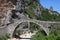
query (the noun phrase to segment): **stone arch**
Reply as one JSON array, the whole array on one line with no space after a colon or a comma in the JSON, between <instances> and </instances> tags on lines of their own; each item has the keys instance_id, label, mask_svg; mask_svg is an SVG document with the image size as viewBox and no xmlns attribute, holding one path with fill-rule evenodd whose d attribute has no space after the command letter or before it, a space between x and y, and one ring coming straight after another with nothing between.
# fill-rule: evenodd
<instances>
[{"instance_id":1,"label":"stone arch","mask_svg":"<svg viewBox=\"0 0 60 40\"><path fill-rule=\"evenodd\" d=\"M18 26L21 24L18 24L16 28L15 28L13 32L12 37L14 37L16 32L16 29L20 27Z\"/></svg>"},{"instance_id":2,"label":"stone arch","mask_svg":"<svg viewBox=\"0 0 60 40\"><path fill-rule=\"evenodd\" d=\"M17 26L14 31L12 35L13 35L14 38L16 33L16 28L17 30L20 26L20 24L23 23L25 22L21 22L21 23L17 25ZM38 26L39 26L40 29L40 26L36 24L37 23L29 22L35 24ZM43 35L46 35L45 31L42 29L42 30L45 34ZM38 31L39 31L39 30L38 29Z\"/></svg>"},{"instance_id":3,"label":"stone arch","mask_svg":"<svg viewBox=\"0 0 60 40\"><path fill-rule=\"evenodd\" d=\"M50 35L45 31L50 31L46 29L48 28L45 29L45 27L42 27L44 26L38 23L35 23L39 21L34 20L29 19L31 20L20 20L16 22L15 23L10 25L10 29L13 29L11 30L10 31L10 36L12 37L14 31L17 26L18 25L23 22L32 22L38 25L44 30L47 35Z\"/></svg>"}]
</instances>

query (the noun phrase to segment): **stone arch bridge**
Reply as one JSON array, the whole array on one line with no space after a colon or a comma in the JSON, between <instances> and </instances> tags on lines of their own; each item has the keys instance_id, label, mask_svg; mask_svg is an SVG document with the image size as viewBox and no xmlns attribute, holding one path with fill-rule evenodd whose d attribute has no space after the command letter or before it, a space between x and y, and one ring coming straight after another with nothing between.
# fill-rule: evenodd
<instances>
[{"instance_id":1,"label":"stone arch bridge","mask_svg":"<svg viewBox=\"0 0 60 40\"><path fill-rule=\"evenodd\" d=\"M44 30L47 35L49 35L50 31L49 29L51 25L60 25L60 22L56 22L46 21L42 21L34 19L21 19L16 22L7 26L7 27L0 28L0 34L2 32L3 33L4 33L6 29L6 33L10 34L11 38L12 36L14 31L17 26L18 25L23 22L32 22L38 25ZM3 29L4 29L5 30L3 30ZM1 30L2 30L2 31L1 31Z\"/></svg>"}]
</instances>

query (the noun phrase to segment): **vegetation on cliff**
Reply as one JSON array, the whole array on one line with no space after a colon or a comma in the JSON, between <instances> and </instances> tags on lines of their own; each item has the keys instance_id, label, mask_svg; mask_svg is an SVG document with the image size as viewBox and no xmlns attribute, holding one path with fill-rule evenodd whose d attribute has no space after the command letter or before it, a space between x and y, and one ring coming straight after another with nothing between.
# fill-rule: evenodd
<instances>
[{"instance_id":1,"label":"vegetation on cliff","mask_svg":"<svg viewBox=\"0 0 60 40\"><path fill-rule=\"evenodd\" d=\"M29 15L30 18L34 18L39 20L43 20L43 21L60 21L60 14L57 11L54 11L54 10L53 11L50 11L50 9L44 8L41 4L40 5L38 1L35 0L28 1L27 5L28 4L26 7L27 7L28 10L27 10L27 13ZM35 11L37 7L36 6L37 6L37 4L39 4L39 9L40 9L40 11ZM34 15L37 14L38 16ZM37 13L40 12L40 14ZM50 12L49 12L50 11ZM52 13L52 14L51 13Z\"/></svg>"}]
</instances>

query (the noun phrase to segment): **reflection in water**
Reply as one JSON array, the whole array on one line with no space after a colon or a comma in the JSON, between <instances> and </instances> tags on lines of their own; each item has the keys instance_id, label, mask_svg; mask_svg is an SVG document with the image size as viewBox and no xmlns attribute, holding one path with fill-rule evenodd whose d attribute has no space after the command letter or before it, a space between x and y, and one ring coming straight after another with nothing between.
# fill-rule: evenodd
<instances>
[{"instance_id":1,"label":"reflection in water","mask_svg":"<svg viewBox=\"0 0 60 40\"><path fill-rule=\"evenodd\" d=\"M29 39L19 39L22 40L31 40Z\"/></svg>"}]
</instances>

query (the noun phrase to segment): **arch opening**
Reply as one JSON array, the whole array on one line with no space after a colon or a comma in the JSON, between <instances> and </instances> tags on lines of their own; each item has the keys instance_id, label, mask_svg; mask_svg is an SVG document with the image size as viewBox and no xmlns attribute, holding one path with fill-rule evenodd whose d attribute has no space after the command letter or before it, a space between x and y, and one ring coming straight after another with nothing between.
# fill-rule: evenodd
<instances>
[{"instance_id":1,"label":"arch opening","mask_svg":"<svg viewBox=\"0 0 60 40\"><path fill-rule=\"evenodd\" d=\"M47 35L46 32L43 30L43 28L40 28L41 26L35 23L32 22L29 22L30 25L28 25L28 22L27 22L27 25L26 28L28 28L30 32L33 32L30 29L32 27L32 23L35 27L37 27L35 30L35 31L38 30L38 33L40 29L42 29L42 31L41 31L44 35ZM19 23L15 28L12 35L14 37L14 35L16 35L16 29L18 29L23 22ZM28 26L30 26L29 28ZM24 26L23 28L25 28ZM38 29L39 28L39 30ZM26 23L26 22L25 22ZM37 26L38 26L38 27ZM20 31L20 30L19 30ZM20 37L19 37L20 38Z\"/></svg>"},{"instance_id":2,"label":"arch opening","mask_svg":"<svg viewBox=\"0 0 60 40\"><path fill-rule=\"evenodd\" d=\"M23 34L23 29L25 28L29 28L27 26L27 22L23 22L19 24L18 24L14 30L13 34L12 35L13 37L18 36L22 34Z\"/></svg>"}]
</instances>

